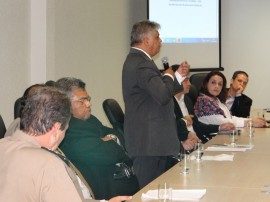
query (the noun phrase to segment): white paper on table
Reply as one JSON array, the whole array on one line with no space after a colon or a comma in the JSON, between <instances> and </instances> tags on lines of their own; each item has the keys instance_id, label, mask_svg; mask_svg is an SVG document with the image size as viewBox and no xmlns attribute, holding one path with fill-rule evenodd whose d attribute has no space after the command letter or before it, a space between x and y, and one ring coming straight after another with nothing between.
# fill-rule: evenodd
<instances>
[{"instance_id":1,"label":"white paper on table","mask_svg":"<svg viewBox=\"0 0 270 202\"><path fill-rule=\"evenodd\" d=\"M182 190L172 190L172 200L178 200L193 201L197 201L202 198L205 194L206 193L206 189L192 189L184 190L180 189ZM142 193L142 194L141 198L145 200L150 199L158 199L158 190L150 190L145 193Z\"/></svg>"},{"instance_id":2,"label":"white paper on table","mask_svg":"<svg viewBox=\"0 0 270 202\"><path fill-rule=\"evenodd\" d=\"M222 151L227 152L225 151L232 152L244 152L248 149L246 148L233 147L221 146L210 146L206 149L204 150L207 151Z\"/></svg>"},{"instance_id":3,"label":"white paper on table","mask_svg":"<svg viewBox=\"0 0 270 202\"><path fill-rule=\"evenodd\" d=\"M249 150L251 150L254 146L255 145L247 144L237 144L233 146L229 144L213 144L210 146L208 147L215 147L230 148L243 148Z\"/></svg>"},{"instance_id":4,"label":"white paper on table","mask_svg":"<svg viewBox=\"0 0 270 202\"><path fill-rule=\"evenodd\" d=\"M237 144L236 147L239 148L246 148L248 150L252 149L254 146L255 145L243 144Z\"/></svg>"},{"instance_id":5,"label":"white paper on table","mask_svg":"<svg viewBox=\"0 0 270 202\"><path fill-rule=\"evenodd\" d=\"M202 156L202 160L206 160L221 161L233 161L234 155L222 154L218 155L210 156L203 155L205 156ZM192 160L195 160L196 159L195 155L193 155L189 158Z\"/></svg>"}]
</instances>

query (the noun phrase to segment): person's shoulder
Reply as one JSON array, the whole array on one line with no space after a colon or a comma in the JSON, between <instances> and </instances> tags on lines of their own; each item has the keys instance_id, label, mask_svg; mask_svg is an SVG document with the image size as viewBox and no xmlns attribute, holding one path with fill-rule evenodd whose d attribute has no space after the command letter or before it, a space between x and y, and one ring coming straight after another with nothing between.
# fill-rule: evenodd
<instances>
[{"instance_id":1,"label":"person's shoulder","mask_svg":"<svg viewBox=\"0 0 270 202\"><path fill-rule=\"evenodd\" d=\"M37 158L43 160L41 161L46 161L50 159L56 160L57 162L58 157L54 154L48 151L47 150L40 147L27 147L23 148L20 152L23 154L24 153L26 155L32 156L32 158Z\"/></svg>"},{"instance_id":2,"label":"person's shoulder","mask_svg":"<svg viewBox=\"0 0 270 202\"><path fill-rule=\"evenodd\" d=\"M30 162L34 165L32 166L36 168L41 168L41 167L45 169L49 166L50 167L63 167L64 169L64 161L55 154L46 150L47 149L43 149L40 147L25 147L17 151L17 153L20 157L21 161L24 161L25 163Z\"/></svg>"},{"instance_id":3,"label":"person's shoulder","mask_svg":"<svg viewBox=\"0 0 270 202\"><path fill-rule=\"evenodd\" d=\"M141 54L144 52L136 48L132 47L130 49L130 53L132 54L136 53L134 54Z\"/></svg>"},{"instance_id":4,"label":"person's shoulder","mask_svg":"<svg viewBox=\"0 0 270 202\"><path fill-rule=\"evenodd\" d=\"M199 108L203 108L205 106L211 106L216 105L216 103L215 99L209 96L204 94L200 94L194 106L195 106L195 110Z\"/></svg>"},{"instance_id":5,"label":"person's shoulder","mask_svg":"<svg viewBox=\"0 0 270 202\"><path fill-rule=\"evenodd\" d=\"M101 124L101 122L96 116L92 115L87 119L87 122L92 122Z\"/></svg>"},{"instance_id":6,"label":"person's shoulder","mask_svg":"<svg viewBox=\"0 0 270 202\"><path fill-rule=\"evenodd\" d=\"M213 101L214 99L213 98L209 96L204 94L200 94L197 99L197 101L204 101L208 102L209 101Z\"/></svg>"},{"instance_id":7,"label":"person's shoulder","mask_svg":"<svg viewBox=\"0 0 270 202\"><path fill-rule=\"evenodd\" d=\"M246 94L242 94L243 99L245 99L249 101L252 101L252 99L248 96Z\"/></svg>"},{"instance_id":8,"label":"person's shoulder","mask_svg":"<svg viewBox=\"0 0 270 202\"><path fill-rule=\"evenodd\" d=\"M131 48L129 53L128 56L129 57L140 58L142 58L147 55L142 51L138 49L132 48Z\"/></svg>"},{"instance_id":9,"label":"person's shoulder","mask_svg":"<svg viewBox=\"0 0 270 202\"><path fill-rule=\"evenodd\" d=\"M69 128L70 128L77 127L75 126L81 127L81 125L85 125L85 124L87 125L88 123L95 122L100 122L95 116L91 114L91 115L88 119L84 120L78 118L72 117L69 123Z\"/></svg>"},{"instance_id":10,"label":"person's shoulder","mask_svg":"<svg viewBox=\"0 0 270 202\"><path fill-rule=\"evenodd\" d=\"M151 62L151 58L148 58L151 56L147 55L149 53L147 53L142 50L134 48L131 48L129 55L129 57L132 57L132 59L137 61L140 62L147 62L147 63Z\"/></svg>"}]
</instances>

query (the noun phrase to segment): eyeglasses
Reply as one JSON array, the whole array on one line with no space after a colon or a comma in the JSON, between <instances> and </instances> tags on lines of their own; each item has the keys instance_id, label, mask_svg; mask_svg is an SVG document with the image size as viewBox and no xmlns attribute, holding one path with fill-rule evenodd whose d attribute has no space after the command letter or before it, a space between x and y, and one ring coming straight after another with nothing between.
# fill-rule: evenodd
<instances>
[{"instance_id":1,"label":"eyeglasses","mask_svg":"<svg viewBox=\"0 0 270 202\"><path fill-rule=\"evenodd\" d=\"M79 102L82 104L84 104L88 102L90 103L91 102L91 98L89 97L85 98L83 98L76 100L75 99L72 101Z\"/></svg>"}]
</instances>

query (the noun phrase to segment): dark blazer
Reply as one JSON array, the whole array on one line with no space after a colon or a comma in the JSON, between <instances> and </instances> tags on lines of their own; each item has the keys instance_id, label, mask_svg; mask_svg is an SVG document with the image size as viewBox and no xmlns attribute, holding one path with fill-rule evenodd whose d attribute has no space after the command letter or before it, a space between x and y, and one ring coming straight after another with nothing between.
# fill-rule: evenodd
<instances>
[{"instance_id":1,"label":"dark blazer","mask_svg":"<svg viewBox=\"0 0 270 202\"><path fill-rule=\"evenodd\" d=\"M241 96L235 97L235 99L231 108L231 114L234 116L248 118L246 117L250 116L250 111L252 103L252 99L247 96L248 95L242 94Z\"/></svg>"},{"instance_id":2,"label":"dark blazer","mask_svg":"<svg viewBox=\"0 0 270 202\"><path fill-rule=\"evenodd\" d=\"M204 143L211 139L213 136L208 134L218 132L219 128L219 126L217 125L209 125L199 122L196 116L194 116L193 121L193 128L199 138ZM178 134L179 140L182 141L186 139L187 139L188 131L188 130L185 123L182 119L183 117L183 115L179 105L175 98L172 99L174 99L175 107L175 113L177 122ZM194 115L194 107L192 102L190 98L186 95L185 94L184 101L185 103L188 111L190 115Z\"/></svg>"},{"instance_id":3,"label":"dark blazer","mask_svg":"<svg viewBox=\"0 0 270 202\"><path fill-rule=\"evenodd\" d=\"M174 92L174 84L173 79L169 76L162 76L159 70L155 64L146 54L139 50L131 48L130 52L127 57L123 66L122 77L122 82L123 94L125 105L124 135L125 137L126 148L130 156L134 157L139 156L163 156L176 155L179 151L180 147L176 130L176 122L174 114L174 104L172 99Z\"/></svg>"},{"instance_id":4,"label":"dark blazer","mask_svg":"<svg viewBox=\"0 0 270 202\"><path fill-rule=\"evenodd\" d=\"M86 120L82 120L72 117L69 123L69 127L67 131L64 139L60 145L60 148L79 170L93 190L96 199L109 199L115 196L122 195L132 195L139 190L137 179L134 176L129 178L117 179L113 178L116 168L115 164L123 162L127 163L131 162L131 160L121 146L112 140L108 141L103 141L101 138L109 134L113 134L118 135L115 130L102 125L102 124L93 114Z\"/></svg>"}]
</instances>

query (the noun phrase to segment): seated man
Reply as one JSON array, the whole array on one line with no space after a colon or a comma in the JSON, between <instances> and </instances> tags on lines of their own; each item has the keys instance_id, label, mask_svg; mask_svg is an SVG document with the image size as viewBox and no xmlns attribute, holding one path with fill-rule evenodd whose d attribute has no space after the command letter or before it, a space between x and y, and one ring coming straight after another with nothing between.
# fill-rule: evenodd
<instances>
[{"instance_id":1,"label":"seated man","mask_svg":"<svg viewBox=\"0 0 270 202\"><path fill-rule=\"evenodd\" d=\"M0 201L7 201L11 202L46 201L50 202L59 201L71 201L75 202L88 201L96 201L92 199L84 199L78 180L73 170L70 166L70 162L60 154L55 151L63 139L65 135L71 115L71 105L67 96L54 88L48 87L42 87L37 89L27 98L24 109L21 116L21 126L20 130L16 130L14 134L0 140L0 157L1 161L0 168ZM120 197L115 197L109 201L113 202L131 199L125 195Z\"/></svg>"},{"instance_id":2,"label":"seated man","mask_svg":"<svg viewBox=\"0 0 270 202\"><path fill-rule=\"evenodd\" d=\"M9 126L5 134L5 138L6 137L13 135L16 130L20 128L20 120L21 114L23 110L26 100L29 94L31 94L31 92L35 92L38 88L42 87L46 87L45 86L44 84L36 84L29 86L24 92L23 96L19 98L15 101L14 110L14 118L15 118L11 124Z\"/></svg>"},{"instance_id":3,"label":"seated man","mask_svg":"<svg viewBox=\"0 0 270 202\"><path fill-rule=\"evenodd\" d=\"M93 115L91 115L91 106L90 97L85 88L85 83L79 79L73 78L63 78L56 81L56 86L68 95L72 105L72 115L66 135L65 139L60 146L61 149L80 171L92 188L96 198L99 199L107 199L119 195L134 195L139 189L136 176L134 176L132 168L132 162L121 145L117 144L116 138L117 132L110 128L103 126L101 122ZM122 138L118 135L120 142Z\"/></svg>"},{"instance_id":4,"label":"seated man","mask_svg":"<svg viewBox=\"0 0 270 202\"><path fill-rule=\"evenodd\" d=\"M189 92L190 84L189 79L186 78L189 72L190 65L186 62L182 62L177 68L175 68L176 72L175 73L176 78L175 81L175 85L179 85L179 84L183 86L183 91L176 93L174 97L174 102L176 119L177 125L178 137L182 144L183 148L187 151L194 149L196 143L200 142L200 140L197 136L193 129L188 131L187 126L188 124L190 127L190 121L192 121L192 116L188 115L187 113L184 119L183 114L180 115L182 116L179 116L181 112L177 109L180 107L178 100L180 101L180 99L184 99L184 94L188 93ZM181 68L182 75L178 72ZM182 150L181 153L183 153L183 152Z\"/></svg>"},{"instance_id":5,"label":"seated man","mask_svg":"<svg viewBox=\"0 0 270 202\"><path fill-rule=\"evenodd\" d=\"M175 82L177 82L181 85L182 83L184 90L174 95L174 99L175 107L175 112L179 134L179 139L182 140L198 137L204 143L211 139L214 136L208 135L211 133L215 133L221 130L229 130L234 128L233 124L228 123L220 125L210 125L204 124L198 121L198 120L194 115L194 107L192 102L190 98L186 94L189 92L190 84L188 75L190 66L188 65L180 65L176 72L175 71L176 78Z\"/></svg>"},{"instance_id":6,"label":"seated man","mask_svg":"<svg viewBox=\"0 0 270 202\"><path fill-rule=\"evenodd\" d=\"M235 116L240 117L246 118L250 116L250 111L252 103L252 99L242 93L245 89L248 82L248 75L246 72L242 71L235 71L233 75L230 82L230 87L228 90L228 96L226 100L226 105L231 112L231 115Z\"/></svg>"}]
</instances>

